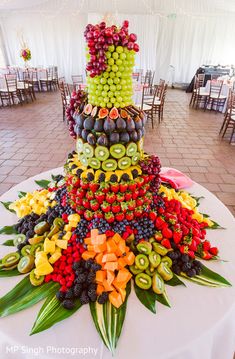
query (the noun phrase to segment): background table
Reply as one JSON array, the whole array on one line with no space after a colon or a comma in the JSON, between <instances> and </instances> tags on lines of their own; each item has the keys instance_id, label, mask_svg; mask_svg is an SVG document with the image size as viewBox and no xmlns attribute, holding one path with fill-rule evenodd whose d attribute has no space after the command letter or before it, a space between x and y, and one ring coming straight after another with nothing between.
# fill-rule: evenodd
<instances>
[{"instance_id":1,"label":"background table","mask_svg":"<svg viewBox=\"0 0 235 359\"><path fill-rule=\"evenodd\" d=\"M186 282L187 288L180 286L166 288L173 308L168 308L157 302L157 315L151 313L136 299L133 289L128 301L127 314L122 333L114 359L144 359L232 359L235 346L235 224L233 216L223 204L212 194L200 185L195 183L188 191L197 196L202 196L206 198L201 200L200 210L204 213L208 213L215 221L220 223L227 230L208 231L208 237L214 245L218 245L220 249L220 257L230 262L207 262L209 267L224 276L234 285L230 288L209 288ZM111 355L103 345L94 327L87 304L71 317L42 333L30 337L29 333L43 301L33 307L11 316L0 319L0 359L12 358L23 359L31 359L36 356L32 354L32 350L41 350L39 358L87 358L112 359ZM33 191L36 187L34 179L50 178L50 174L62 173L62 168L49 171L29 179L16 186L2 196L0 201L9 201L17 198L17 191ZM20 277L0 279L0 296L4 294L18 282ZM15 215L0 207L0 226L16 223ZM82 347L90 347L98 349L97 356L91 354L71 356L71 348L80 348ZM57 354L47 353L47 347L67 348L70 354ZM6 354L6 350L15 344L17 352L13 354ZM1 255L9 252L9 248L2 246L0 250ZM0 236L1 244L5 236ZM30 353L22 353L23 350Z\"/></svg>"},{"instance_id":2,"label":"background table","mask_svg":"<svg viewBox=\"0 0 235 359\"><path fill-rule=\"evenodd\" d=\"M224 106L219 106L219 110L220 112L225 113L227 107L227 103L229 91L230 87L231 89L233 85L231 83L230 85L226 83L224 83L221 90L221 95L226 96L226 100L224 104ZM204 92L205 92L209 93L210 91L210 84L211 80L208 80L206 84ZM216 110L216 105L215 108Z\"/></svg>"}]
</instances>

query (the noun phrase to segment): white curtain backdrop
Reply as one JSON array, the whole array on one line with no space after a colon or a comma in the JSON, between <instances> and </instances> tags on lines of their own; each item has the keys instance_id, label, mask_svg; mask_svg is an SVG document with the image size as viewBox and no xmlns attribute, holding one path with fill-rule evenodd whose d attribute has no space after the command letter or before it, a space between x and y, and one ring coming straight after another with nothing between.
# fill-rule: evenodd
<instances>
[{"instance_id":1,"label":"white curtain backdrop","mask_svg":"<svg viewBox=\"0 0 235 359\"><path fill-rule=\"evenodd\" d=\"M83 36L84 28L88 22L95 23L103 18L105 12L110 11L120 24L126 18L130 23L130 31L137 33L140 52L136 57L136 68L151 69L156 71L155 81L158 82L159 78L170 79L171 65L175 70L175 82L189 82L199 66L203 64L213 64L230 65L235 63L235 38L234 34L235 12L223 12L220 8L221 2L217 0L211 4L217 4L217 11L211 12L211 8L207 6L210 2L185 0L175 2L170 0L157 2L160 7L156 9L156 1L134 1L136 7L131 0L125 1L126 9L131 2L131 14L125 13L123 8L116 5L124 1L109 1L110 8L102 7L103 1L94 0L85 2L87 6L84 5L84 1L68 0L61 1L51 0L49 6L44 0L41 6L33 9L28 8L15 11L0 12L0 23L10 64L23 66L23 60L19 57L20 45L20 36L23 36L32 53L31 66L43 65L41 66L58 65L60 76L66 75L67 81L71 81L71 74L84 74L85 62L85 44ZM175 7L163 8L171 3ZM140 4L144 3L145 7L141 11ZM181 3L181 8L175 5ZM74 7L75 3L81 7Z\"/></svg>"}]
</instances>

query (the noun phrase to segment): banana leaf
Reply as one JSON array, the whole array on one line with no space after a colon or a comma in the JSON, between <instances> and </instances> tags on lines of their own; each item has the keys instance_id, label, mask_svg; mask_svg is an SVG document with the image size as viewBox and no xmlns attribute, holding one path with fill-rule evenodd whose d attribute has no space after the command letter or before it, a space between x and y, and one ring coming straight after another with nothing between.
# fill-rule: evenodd
<instances>
[{"instance_id":1,"label":"banana leaf","mask_svg":"<svg viewBox=\"0 0 235 359\"><path fill-rule=\"evenodd\" d=\"M12 234L16 234L18 233L15 227L15 225L10 225L12 226L5 226L0 228L0 234L6 234L8 235Z\"/></svg>"},{"instance_id":2,"label":"banana leaf","mask_svg":"<svg viewBox=\"0 0 235 359\"><path fill-rule=\"evenodd\" d=\"M165 282L165 284L172 286L176 286L181 285L186 286L184 282L183 282L174 274L173 273L173 278L170 280Z\"/></svg>"},{"instance_id":3,"label":"banana leaf","mask_svg":"<svg viewBox=\"0 0 235 359\"><path fill-rule=\"evenodd\" d=\"M156 314L156 296L154 292L150 289L149 290L145 290L140 288L135 284L134 285L135 292L137 297L143 305L153 313Z\"/></svg>"},{"instance_id":4,"label":"banana leaf","mask_svg":"<svg viewBox=\"0 0 235 359\"><path fill-rule=\"evenodd\" d=\"M75 313L82 305L80 301L78 299L76 300L74 309L70 310L66 309L61 305L60 301L56 298L55 293L52 293L50 296L49 295L41 308L35 321L32 329L30 335L32 335L43 331L51 327L58 322L59 322L69 317Z\"/></svg>"},{"instance_id":5,"label":"banana leaf","mask_svg":"<svg viewBox=\"0 0 235 359\"><path fill-rule=\"evenodd\" d=\"M18 193L18 197L21 198L26 196L27 192L19 191Z\"/></svg>"},{"instance_id":6,"label":"banana leaf","mask_svg":"<svg viewBox=\"0 0 235 359\"><path fill-rule=\"evenodd\" d=\"M29 275L28 275L23 279L10 291L4 296L0 300L0 317L4 317L20 311L32 306L40 301L52 293L55 293L58 288L58 284L53 282L45 283L40 286L32 286L29 279Z\"/></svg>"},{"instance_id":7,"label":"banana leaf","mask_svg":"<svg viewBox=\"0 0 235 359\"><path fill-rule=\"evenodd\" d=\"M1 202L3 206L9 211L13 213L15 213L15 210L14 209L10 209L9 207L13 202L8 201L10 202L6 202L0 201L0 204Z\"/></svg>"},{"instance_id":8,"label":"banana leaf","mask_svg":"<svg viewBox=\"0 0 235 359\"><path fill-rule=\"evenodd\" d=\"M112 305L108 300L105 304L100 304L97 302L90 302L90 310L93 321L98 332L101 338L108 349L114 354L115 349L117 345L118 340L121 334L122 329L125 317L127 305L127 300L131 290L131 284L129 280L126 289L126 297L124 302L118 309Z\"/></svg>"},{"instance_id":9,"label":"banana leaf","mask_svg":"<svg viewBox=\"0 0 235 359\"><path fill-rule=\"evenodd\" d=\"M48 189L49 185L51 181L47 180L43 180L45 179L41 180L35 180L35 183L42 188L47 189Z\"/></svg>"},{"instance_id":10,"label":"banana leaf","mask_svg":"<svg viewBox=\"0 0 235 359\"><path fill-rule=\"evenodd\" d=\"M171 305L167 294L165 290L162 294L158 294L154 293L155 297L155 300L164 305L168 307L171 307Z\"/></svg>"},{"instance_id":11,"label":"banana leaf","mask_svg":"<svg viewBox=\"0 0 235 359\"><path fill-rule=\"evenodd\" d=\"M9 270L0 269L0 277L10 277L15 276L22 275L17 269L16 267L15 269Z\"/></svg>"},{"instance_id":12,"label":"banana leaf","mask_svg":"<svg viewBox=\"0 0 235 359\"><path fill-rule=\"evenodd\" d=\"M2 244L2 245L7 246L14 246L14 244L13 240L7 240L3 243Z\"/></svg>"}]
</instances>

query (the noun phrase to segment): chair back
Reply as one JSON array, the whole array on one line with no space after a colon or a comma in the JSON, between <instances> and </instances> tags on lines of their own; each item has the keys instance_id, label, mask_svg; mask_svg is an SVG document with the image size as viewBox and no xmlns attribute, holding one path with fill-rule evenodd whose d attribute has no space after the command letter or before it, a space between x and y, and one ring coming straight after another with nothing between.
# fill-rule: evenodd
<instances>
[{"instance_id":1,"label":"chair back","mask_svg":"<svg viewBox=\"0 0 235 359\"><path fill-rule=\"evenodd\" d=\"M162 91L160 95L161 106L165 105L164 104L167 91L168 86L167 84L163 84L165 85L163 86Z\"/></svg>"},{"instance_id":2,"label":"chair back","mask_svg":"<svg viewBox=\"0 0 235 359\"><path fill-rule=\"evenodd\" d=\"M214 98L216 94L217 99L220 96L223 84L223 82L219 81L211 81L210 84L210 91L209 93L211 97L212 93Z\"/></svg>"},{"instance_id":3,"label":"chair back","mask_svg":"<svg viewBox=\"0 0 235 359\"><path fill-rule=\"evenodd\" d=\"M212 82L213 80L217 80L219 76L219 74L211 74L211 78Z\"/></svg>"},{"instance_id":4,"label":"chair back","mask_svg":"<svg viewBox=\"0 0 235 359\"><path fill-rule=\"evenodd\" d=\"M66 108L67 104L67 98L68 96L71 97L69 89L68 84L64 83L63 81L59 81L59 84L58 84L61 96L62 103Z\"/></svg>"},{"instance_id":5,"label":"chair back","mask_svg":"<svg viewBox=\"0 0 235 359\"><path fill-rule=\"evenodd\" d=\"M17 88L17 76L14 74L8 74L10 75L5 75L5 79L8 92L10 90L16 90Z\"/></svg>"},{"instance_id":6,"label":"chair back","mask_svg":"<svg viewBox=\"0 0 235 359\"><path fill-rule=\"evenodd\" d=\"M53 79L53 67L49 67L47 70L47 80L49 80L49 81Z\"/></svg>"},{"instance_id":7,"label":"chair back","mask_svg":"<svg viewBox=\"0 0 235 359\"><path fill-rule=\"evenodd\" d=\"M235 109L235 91L231 91L230 89L230 94L228 95L230 95L228 99L228 112L230 118L233 114L234 117Z\"/></svg>"},{"instance_id":8,"label":"chair back","mask_svg":"<svg viewBox=\"0 0 235 359\"><path fill-rule=\"evenodd\" d=\"M58 68L59 67L55 66L53 68L53 78L52 76L53 80L59 81L58 80Z\"/></svg>"},{"instance_id":9,"label":"chair back","mask_svg":"<svg viewBox=\"0 0 235 359\"><path fill-rule=\"evenodd\" d=\"M197 77L198 78L200 87L203 87L204 85L205 78L205 74L198 74Z\"/></svg>"},{"instance_id":10,"label":"chair back","mask_svg":"<svg viewBox=\"0 0 235 359\"><path fill-rule=\"evenodd\" d=\"M136 72L134 73L132 73L132 79L138 82L139 80L140 73Z\"/></svg>"}]
</instances>

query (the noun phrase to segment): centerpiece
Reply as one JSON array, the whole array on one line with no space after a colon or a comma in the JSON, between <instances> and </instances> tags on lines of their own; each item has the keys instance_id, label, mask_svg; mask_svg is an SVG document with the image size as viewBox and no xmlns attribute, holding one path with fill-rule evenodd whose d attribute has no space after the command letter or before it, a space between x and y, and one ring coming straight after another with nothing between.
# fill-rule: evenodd
<instances>
[{"instance_id":1,"label":"centerpiece","mask_svg":"<svg viewBox=\"0 0 235 359\"><path fill-rule=\"evenodd\" d=\"M88 304L96 328L107 348L114 353L122 330L132 282L138 301L155 314L156 301L168 306L167 286L184 285L184 280L211 287L230 286L229 282L218 274L208 269L200 260L218 259L218 248L212 246L206 238L206 229L214 229L220 226L198 210L199 199L184 191L178 191L172 187L172 183L161 182L161 165L158 157L144 153L145 114L133 104L132 72L135 54L139 49L136 35L128 31L129 23L125 20L122 26L108 26L103 22L96 25L87 25L85 32L87 47L87 92L81 91L73 92L67 112L70 134L76 141L76 150L69 154L64 169L66 175L53 176L52 180L36 181L42 188L31 193L20 192L17 201L3 203L7 209L15 213L20 220L14 225L2 227L0 234L14 234L14 239L2 243L17 248L3 257L0 263L0 276L25 276L10 292L0 299L0 317L10 315L46 299L34 323L31 334L41 332L75 313L83 305Z\"/></svg>"}]
</instances>

